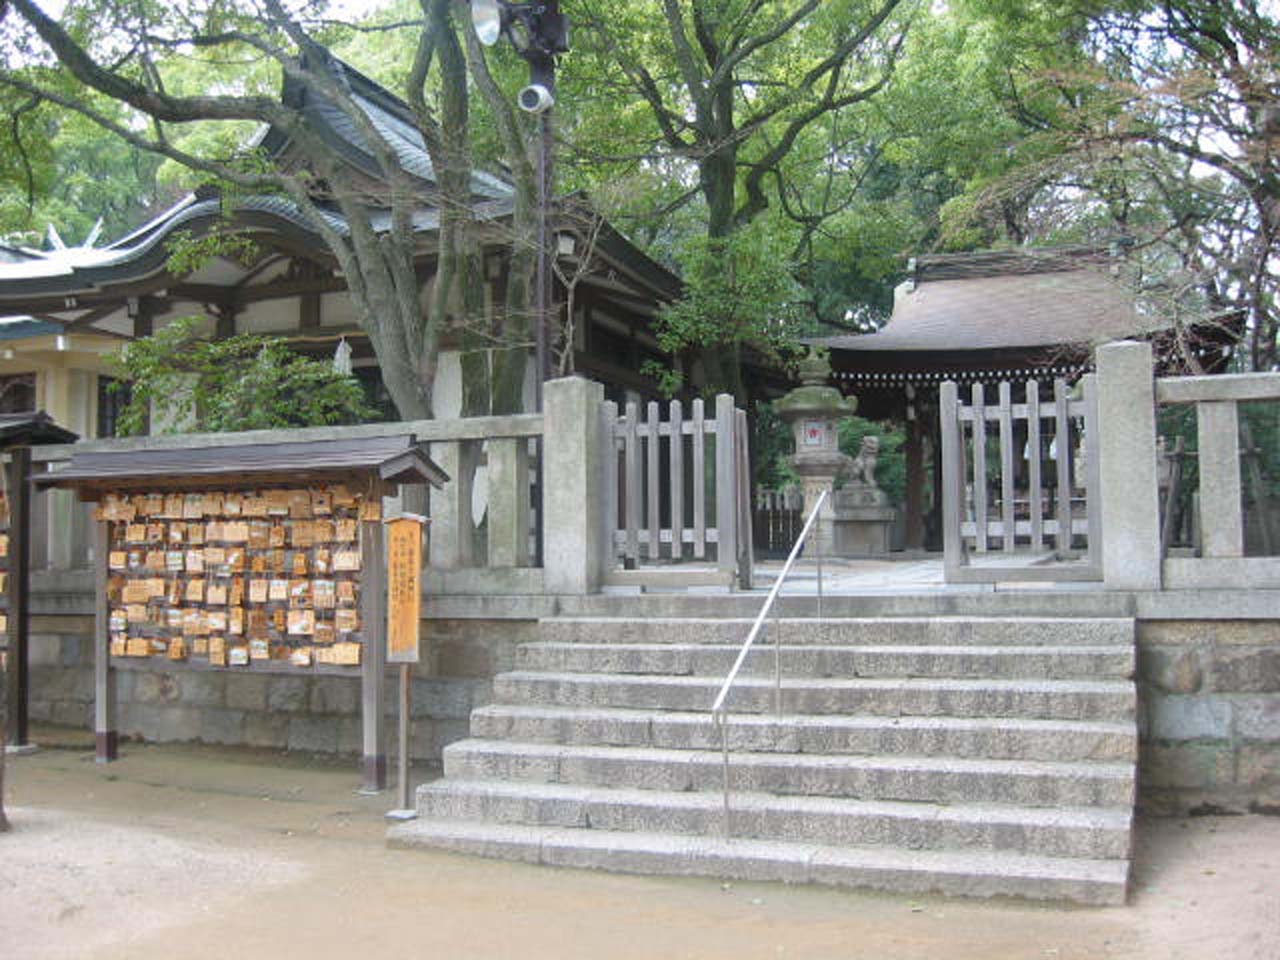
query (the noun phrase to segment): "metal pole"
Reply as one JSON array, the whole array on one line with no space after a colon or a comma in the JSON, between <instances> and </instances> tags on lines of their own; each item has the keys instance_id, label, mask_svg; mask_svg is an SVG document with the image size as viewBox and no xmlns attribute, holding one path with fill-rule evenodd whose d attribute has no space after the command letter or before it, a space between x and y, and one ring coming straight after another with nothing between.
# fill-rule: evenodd
<instances>
[{"instance_id":1,"label":"metal pole","mask_svg":"<svg viewBox=\"0 0 1280 960\"><path fill-rule=\"evenodd\" d=\"M399 713L399 753L398 762L399 808L403 810L410 810L409 756L409 721L411 702L411 663L405 662L400 665Z\"/></svg>"},{"instance_id":2,"label":"metal pole","mask_svg":"<svg viewBox=\"0 0 1280 960\"><path fill-rule=\"evenodd\" d=\"M536 171L538 187L537 250L535 293L535 354L536 374L535 398L537 411L543 410L543 384L549 377L550 367L549 344L549 330L551 322L551 297L552 283L549 244L549 207L551 198L552 144L551 109L540 114L538 119L539 131ZM554 79L554 66L547 72Z\"/></svg>"}]
</instances>

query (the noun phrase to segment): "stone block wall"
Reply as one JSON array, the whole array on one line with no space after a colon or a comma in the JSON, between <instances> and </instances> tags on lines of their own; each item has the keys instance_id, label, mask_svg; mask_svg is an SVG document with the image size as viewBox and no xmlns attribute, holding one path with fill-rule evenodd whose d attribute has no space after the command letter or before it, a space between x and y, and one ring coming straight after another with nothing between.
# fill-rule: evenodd
<instances>
[{"instance_id":1,"label":"stone block wall","mask_svg":"<svg viewBox=\"0 0 1280 960\"><path fill-rule=\"evenodd\" d=\"M361 745L359 677L277 675L235 670L198 671L179 669L118 670L119 734L154 742L191 741L326 753L359 754ZM411 752L416 759L438 760L444 746L468 735L470 710L490 701L493 674L513 667L515 644L532 635L533 621L424 621L422 661L415 669L411 718ZM93 707L92 617L40 617L33 625L30 653L31 720L92 729ZM387 673L387 704L398 702L397 674ZM388 755L394 753L397 727L393 713L388 721Z\"/></svg>"},{"instance_id":2,"label":"stone block wall","mask_svg":"<svg viewBox=\"0 0 1280 960\"><path fill-rule=\"evenodd\" d=\"M1141 710L1140 805L1147 812L1163 814L1185 813L1193 810L1280 813L1280 620L1253 621L1237 620L1204 621L1162 620L1138 623L1138 675Z\"/></svg>"},{"instance_id":3,"label":"stone block wall","mask_svg":"<svg viewBox=\"0 0 1280 960\"><path fill-rule=\"evenodd\" d=\"M1138 674L1140 709L1140 806L1149 813L1169 814L1200 810L1280 812L1280 619L1270 620L1147 620L1138 623ZM158 742L182 740L355 755L360 747L358 678L273 675L234 672L176 671L120 671L120 734ZM412 747L415 758L438 759L445 744L467 736L470 710L491 701L492 676L514 667L516 646L535 637L535 620L458 619L423 621L423 660L414 671ZM92 726L93 672L89 643L93 622L91 616L34 616L31 655L32 719L88 729ZM388 704L395 704L395 675L388 673ZM396 727L391 716L387 734L394 740Z\"/></svg>"}]
</instances>

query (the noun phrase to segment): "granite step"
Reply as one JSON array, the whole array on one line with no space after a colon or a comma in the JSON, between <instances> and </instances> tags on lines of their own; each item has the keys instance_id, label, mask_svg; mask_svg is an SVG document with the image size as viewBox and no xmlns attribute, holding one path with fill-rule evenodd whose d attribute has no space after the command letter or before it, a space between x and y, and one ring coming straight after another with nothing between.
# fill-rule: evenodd
<instances>
[{"instance_id":1,"label":"granite step","mask_svg":"<svg viewBox=\"0 0 1280 960\"><path fill-rule=\"evenodd\" d=\"M904 717L775 715L771 714L736 714L727 728L730 750L788 753L941 756L997 759L1136 762L1137 738L1133 723L1001 718ZM609 745L704 750L720 749L720 734L706 712L679 712L599 707L574 707L492 704L472 711L470 730L474 738L601 746Z\"/></svg>"},{"instance_id":2,"label":"granite step","mask_svg":"<svg viewBox=\"0 0 1280 960\"><path fill-rule=\"evenodd\" d=\"M731 782L735 791L934 803L979 803L1018 804L1035 807L1071 806L1130 807L1134 799L1134 766L1127 763L1090 763L965 759L948 757L856 756L748 753L731 757ZM442 753L445 778L563 783L670 791L719 791L723 784L722 756L719 752L652 748L571 746L468 739L450 744Z\"/></svg>"},{"instance_id":3,"label":"granite step","mask_svg":"<svg viewBox=\"0 0 1280 960\"><path fill-rule=\"evenodd\" d=\"M1013 646L991 645L795 645L785 642L777 653L783 677L872 677L1033 678L1077 679L1128 678L1134 673L1134 645L1049 645ZM653 644L533 642L517 648L516 665L519 670L639 675L726 676L739 654L739 645L666 643ZM762 636L744 661L743 675L773 675L776 650L772 636Z\"/></svg>"},{"instance_id":4,"label":"granite step","mask_svg":"<svg viewBox=\"0 0 1280 960\"><path fill-rule=\"evenodd\" d=\"M785 678L782 685L782 711L788 713L817 714L866 714L887 716L1011 717L1081 720L1131 720L1136 708L1136 690L1129 681L940 679L936 678L883 679ZM497 676L494 681L495 702L513 704L621 707L676 711L709 710L722 684L721 678L514 671ZM771 678L746 677L737 680L727 704L734 713L760 713L774 711L775 687Z\"/></svg>"},{"instance_id":5,"label":"granite step","mask_svg":"<svg viewBox=\"0 0 1280 960\"><path fill-rule=\"evenodd\" d=\"M1033 849L1045 856L1096 859L1123 858L1129 854L1131 812L1124 809L1076 808L1027 808L987 804L948 805L735 792L731 797L730 826L733 837L848 846L895 846L915 850L971 850L1025 852ZM714 836L725 831L723 796L713 793L671 792L574 785L449 779L421 786L416 797L419 815L426 818L636 832L664 832L694 836Z\"/></svg>"},{"instance_id":6,"label":"granite step","mask_svg":"<svg viewBox=\"0 0 1280 960\"><path fill-rule=\"evenodd\" d=\"M928 646L959 645L1001 646L1066 645L1104 646L1133 644L1133 620L1120 618L1008 617L993 618L940 616L929 617L842 618L838 619L784 618L778 621L789 645L850 643L862 646L919 644ZM660 618L561 617L540 620L537 639L544 642L577 643L741 645L754 620L746 618Z\"/></svg>"},{"instance_id":7,"label":"granite step","mask_svg":"<svg viewBox=\"0 0 1280 960\"><path fill-rule=\"evenodd\" d=\"M1124 903L1128 871L1127 861L1062 858L999 852L906 850L883 847L833 847L818 844L685 836L668 833L646 833L462 821L418 819L390 829L387 840L392 847L432 849L548 865L656 875L702 876L745 881L776 881L874 889L907 894L937 893L970 897L1013 896L1028 899L1073 902L1092 906Z\"/></svg>"}]
</instances>

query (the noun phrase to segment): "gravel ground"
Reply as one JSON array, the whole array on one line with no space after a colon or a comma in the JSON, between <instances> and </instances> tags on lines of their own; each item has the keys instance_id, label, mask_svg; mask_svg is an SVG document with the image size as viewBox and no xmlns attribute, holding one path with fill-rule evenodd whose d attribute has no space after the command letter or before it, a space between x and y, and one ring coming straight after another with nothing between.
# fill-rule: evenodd
<instances>
[{"instance_id":1,"label":"gravel ground","mask_svg":"<svg viewBox=\"0 0 1280 960\"><path fill-rule=\"evenodd\" d=\"M1148 820L1140 823L1133 893L1126 907L1082 910L1012 902L977 902L685 879L631 877L541 868L446 855L385 849L383 814L394 798L357 796L355 764L209 747L126 746L120 763L99 767L77 741L9 761L7 805L15 830L0 837L0 959L11 960L326 958L436 957L499 958L841 958L875 960L1280 960L1280 818L1250 817Z\"/></svg>"}]
</instances>

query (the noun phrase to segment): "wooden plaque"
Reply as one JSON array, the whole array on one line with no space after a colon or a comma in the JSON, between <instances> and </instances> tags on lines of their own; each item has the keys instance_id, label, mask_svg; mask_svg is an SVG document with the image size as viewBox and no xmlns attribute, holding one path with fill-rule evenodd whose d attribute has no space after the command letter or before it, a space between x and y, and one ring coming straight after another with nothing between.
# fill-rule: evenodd
<instances>
[{"instance_id":1,"label":"wooden plaque","mask_svg":"<svg viewBox=\"0 0 1280 960\"><path fill-rule=\"evenodd\" d=\"M421 595L422 532L424 521L418 517L398 517L388 522L388 606L387 661L393 663L417 663L419 658Z\"/></svg>"}]
</instances>

